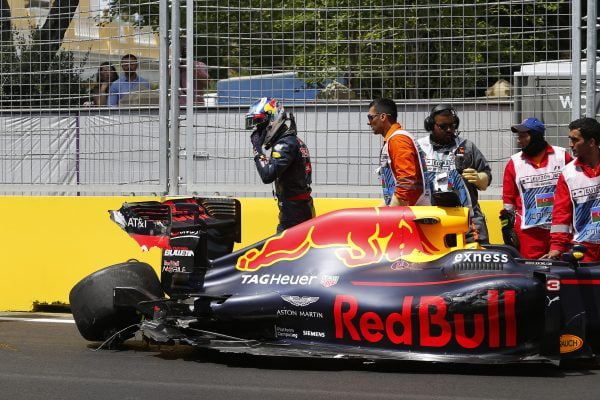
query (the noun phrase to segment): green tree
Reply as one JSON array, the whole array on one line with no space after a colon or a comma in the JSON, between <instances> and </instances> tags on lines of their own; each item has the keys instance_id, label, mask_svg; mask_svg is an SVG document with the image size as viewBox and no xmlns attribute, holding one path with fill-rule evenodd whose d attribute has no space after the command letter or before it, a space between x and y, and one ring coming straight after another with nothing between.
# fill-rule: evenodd
<instances>
[{"instance_id":1,"label":"green tree","mask_svg":"<svg viewBox=\"0 0 600 400\"><path fill-rule=\"evenodd\" d=\"M34 28L29 38L19 38L10 23L12 14L7 0L0 0L0 14L2 19L0 23L0 104L4 107L50 107L67 106L81 103L82 87L80 79L81 65L74 62L72 54L60 50L65 33L79 4L79 0L54 0L42 25Z\"/></svg>"},{"instance_id":2,"label":"green tree","mask_svg":"<svg viewBox=\"0 0 600 400\"><path fill-rule=\"evenodd\" d=\"M195 56L209 63L213 77L220 79L234 74L243 75L289 71L299 72L312 82L323 83L333 79L343 79L362 98L385 96L402 99L463 98L483 95L486 88L500 78L511 79L512 73L524 63L558 59L561 52L569 49L570 16L568 2L564 0L537 2L510 1L506 2L447 0L208 0L195 4ZM146 23L156 24L157 11L148 9L147 2L138 5L129 2L125 8L114 2L116 12L147 13Z\"/></svg>"}]
</instances>

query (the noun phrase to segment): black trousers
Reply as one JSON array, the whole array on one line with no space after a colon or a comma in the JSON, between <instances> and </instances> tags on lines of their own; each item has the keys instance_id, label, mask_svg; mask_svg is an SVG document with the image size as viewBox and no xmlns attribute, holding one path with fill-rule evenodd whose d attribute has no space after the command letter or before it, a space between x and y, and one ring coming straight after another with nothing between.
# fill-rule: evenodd
<instances>
[{"instance_id":1,"label":"black trousers","mask_svg":"<svg viewBox=\"0 0 600 400\"><path fill-rule=\"evenodd\" d=\"M306 221L314 217L315 213L313 199L309 198L308 200L282 200L278 201L279 213L279 223L277 227L277 233Z\"/></svg>"}]
</instances>

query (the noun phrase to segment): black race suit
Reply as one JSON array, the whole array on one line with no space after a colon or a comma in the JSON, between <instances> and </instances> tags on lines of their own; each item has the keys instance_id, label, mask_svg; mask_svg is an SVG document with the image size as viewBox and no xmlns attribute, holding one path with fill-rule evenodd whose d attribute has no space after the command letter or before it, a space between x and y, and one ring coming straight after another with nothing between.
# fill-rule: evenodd
<instances>
[{"instance_id":1,"label":"black race suit","mask_svg":"<svg viewBox=\"0 0 600 400\"><path fill-rule=\"evenodd\" d=\"M278 200L279 214L279 223L277 227L277 233L315 217L315 213L310 187L312 170L308 148L302 140L298 138L296 129L282 126L285 131L272 146L271 153L268 157L260 153L255 156L255 163L259 174L263 183L270 183L275 182L275 194Z\"/></svg>"}]
</instances>

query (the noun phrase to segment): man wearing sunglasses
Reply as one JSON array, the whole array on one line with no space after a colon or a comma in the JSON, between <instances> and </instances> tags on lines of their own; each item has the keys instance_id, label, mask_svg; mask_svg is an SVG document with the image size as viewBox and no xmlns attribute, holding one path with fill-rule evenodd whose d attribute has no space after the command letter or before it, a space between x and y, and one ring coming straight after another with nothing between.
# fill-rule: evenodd
<instances>
[{"instance_id":1,"label":"man wearing sunglasses","mask_svg":"<svg viewBox=\"0 0 600 400\"><path fill-rule=\"evenodd\" d=\"M426 183L433 192L440 191L454 191L458 196L461 204L471 210L471 226L466 238L467 242L489 243L489 237L485 218L478 202L478 191L486 190L492 179L491 169L485 157L472 141L459 138L458 128L460 121L456 111L451 104L438 104L431 111L424 121L424 128L431 134L418 140L419 145L425 153L426 173Z\"/></svg>"},{"instance_id":2,"label":"man wearing sunglasses","mask_svg":"<svg viewBox=\"0 0 600 400\"><path fill-rule=\"evenodd\" d=\"M380 155L380 166L378 170L382 183L384 201L382 206L397 206L430 205L430 197L423 184L424 180L422 158L417 144L411 134L404 130L397 121L397 105L392 99L380 98L369 103L368 123L374 134L383 136L384 140Z\"/></svg>"}]
</instances>

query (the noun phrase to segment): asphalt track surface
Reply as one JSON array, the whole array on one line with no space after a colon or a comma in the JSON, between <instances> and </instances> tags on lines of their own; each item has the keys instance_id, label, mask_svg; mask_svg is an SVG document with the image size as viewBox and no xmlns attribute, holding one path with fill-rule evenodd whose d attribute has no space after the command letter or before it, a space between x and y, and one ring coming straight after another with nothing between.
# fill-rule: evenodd
<instances>
[{"instance_id":1,"label":"asphalt track surface","mask_svg":"<svg viewBox=\"0 0 600 400\"><path fill-rule=\"evenodd\" d=\"M98 345L82 340L68 314L26 314L0 313L0 400L56 399L67 400L122 399L165 400L180 399L209 400L328 399L362 400L375 399L441 400L474 399L570 399L600 399L600 366L577 366L566 369L548 365L491 366L472 366L407 362L364 363L345 360L302 360L290 358L230 355L198 350L185 346L146 346L140 341L128 341L122 349L93 351Z\"/></svg>"}]
</instances>

